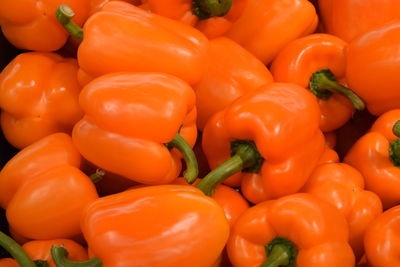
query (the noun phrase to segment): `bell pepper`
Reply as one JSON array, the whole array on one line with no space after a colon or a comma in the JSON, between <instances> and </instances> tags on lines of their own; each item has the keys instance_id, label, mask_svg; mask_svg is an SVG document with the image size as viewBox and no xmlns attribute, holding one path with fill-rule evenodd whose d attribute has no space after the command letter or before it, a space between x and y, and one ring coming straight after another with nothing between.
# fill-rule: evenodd
<instances>
[{"instance_id":1,"label":"bell pepper","mask_svg":"<svg viewBox=\"0 0 400 267\"><path fill-rule=\"evenodd\" d=\"M4 260L0 260L0 266L5 267L21 267L19 266L28 267L38 267L30 258L27 254L18 243L15 242L12 238L0 231L0 247L1 247L7 251L15 260L11 259L11 258Z\"/></svg>"},{"instance_id":2,"label":"bell pepper","mask_svg":"<svg viewBox=\"0 0 400 267\"><path fill-rule=\"evenodd\" d=\"M395 108L400 108L400 92L398 89L400 85L400 76L396 74L400 66L400 62L397 60L400 56L400 21L393 21L393 22L381 27L372 30L352 40L349 44L347 52L347 61L346 74L349 87L365 101L369 112L376 116Z\"/></svg>"},{"instance_id":3,"label":"bell pepper","mask_svg":"<svg viewBox=\"0 0 400 267\"><path fill-rule=\"evenodd\" d=\"M304 267L348 267L355 267L355 259L351 248L348 243L348 227L344 216L330 204L310 194L299 193L273 200L266 201L258 204L245 211L234 226L227 244L227 249L229 257L234 266L241 267L257 266L268 267L287 267L291 266Z\"/></svg>"},{"instance_id":4,"label":"bell pepper","mask_svg":"<svg viewBox=\"0 0 400 267\"><path fill-rule=\"evenodd\" d=\"M141 1L139 0L90 0L90 15L92 15L96 12L100 10L105 4L111 1L122 1L130 3L134 5L140 5L141 3Z\"/></svg>"},{"instance_id":5,"label":"bell pepper","mask_svg":"<svg viewBox=\"0 0 400 267\"><path fill-rule=\"evenodd\" d=\"M78 66L76 59L70 58L64 58L54 53L32 52L27 53L23 53L14 58L0 74L0 98L1 118L1 126L4 134L8 142L17 148L21 149L52 133L60 132L71 133L73 125L83 116L83 112L79 106L78 99L80 88L77 78Z\"/></svg>"},{"instance_id":6,"label":"bell pepper","mask_svg":"<svg viewBox=\"0 0 400 267\"><path fill-rule=\"evenodd\" d=\"M211 193L213 186L223 181L230 185L241 184L242 192L247 200L254 203L294 193L300 190L317 164L325 148L323 135L319 129L319 109L316 99L310 92L295 84L273 83L261 87L248 93L235 101L224 110L216 114L209 120L204 129L202 143L204 152L213 171L208 174L197 186L207 193ZM249 189L246 179L254 179L259 181L250 184L257 184L256 190L264 192L261 196Z\"/></svg>"},{"instance_id":7,"label":"bell pepper","mask_svg":"<svg viewBox=\"0 0 400 267\"><path fill-rule=\"evenodd\" d=\"M382 205L381 201L377 195L370 191L364 190L364 179L360 172L345 163L329 163L318 166L311 175L307 182L303 187L302 192L309 193L314 195L334 205L345 217L349 225L349 243L352 248L357 259L360 260L364 252L363 240L365 231L371 222L382 213Z\"/></svg>"},{"instance_id":8,"label":"bell pepper","mask_svg":"<svg viewBox=\"0 0 400 267\"><path fill-rule=\"evenodd\" d=\"M303 0L267 0L263 1L255 0L248 0L243 10L241 15L232 25L225 35L238 43L252 53L261 61L265 64L270 63L282 48L292 41L302 36L308 35L314 31L318 23L318 19L315 8L309 1Z\"/></svg>"},{"instance_id":9,"label":"bell pepper","mask_svg":"<svg viewBox=\"0 0 400 267\"><path fill-rule=\"evenodd\" d=\"M354 112L354 107L358 110L363 110L365 106L362 100L350 90L344 86L336 82L336 79L344 80L346 63L345 54L345 49L347 45L344 41L332 35L324 34L312 34L294 41L289 44L282 50L279 53L272 63L270 68L276 82L282 82L295 83L305 88L309 88L318 99L321 111L321 123L320 127L322 131L327 132L332 131L344 125L350 119Z\"/></svg>"},{"instance_id":10,"label":"bell pepper","mask_svg":"<svg viewBox=\"0 0 400 267\"><path fill-rule=\"evenodd\" d=\"M4 259L0 259L0 267L20 267L20 266L17 262L17 261L11 258L2 258Z\"/></svg>"},{"instance_id":11,"label":"bell pepper","mask_svg":"<svg viewBox=\"0 0 400 267\"><path fill-rule=\"evenodd\" d=\"M161 266L166 267L171 266L211 266L219 257L229 236L229 226L222 209L216 201L206 196L199 190L191 186L175 185L160 185L137 188L101 198L89 205L82 218L81 226L90 251L102 261L104 267L110 267Z\"/></svg>"},{"instance_id":12,"label":"bell pepper","mask_svg":"<svg viewBox=\"0 0 400 267\"><path fill-rule=\"evenodd\" d=\"M364 239L365 254L370 267L391 266L398 266L400 262L398 255L399 253L399 239L398 228L400 224L400 206L396 206L387 210L372 222L366 231Z\"/></svg>"},{"instance_id":13,"label":"bell pepper","mask_svg":"<svg viewBox=\"0 0 400 267\"><path fill-rule=\"evenodd\" d=\"M73 20L78 25L83 25L89 14L89 0L57 0L40 2L27 0L15 0L11 1L1 1L0 6L0 21L1 29L8 41L18 48L24 50L32 50L46 52L54 51L60 49L66 42L69 35L58 22L55 13L57 7L61 4L66 4L70 6L75 10L76 14Z\"/></svg>"},{"instance_id":14,"label":"bell pepper","mask_svg":"<svg viewBox=\"0 0 400 267\"><path fill-rule=\"evenodd\" d=\"M79 151L88 161L105 170L144 184L166 184L177 178L180 172L181 166L180 160L181 154L174 147L178 147L185 156L188 168L185 177L192 181L197 178L197 163L193 152L190 147L194 145L197 135L196 118L195 95L191 87L183 81L171 75L152 73L114 73L97 78L82 89L79 101L85 113L84 117L75 126L72 134L73 140Z\"/></svg>"},{"instance_id":15,"label":"bell pepper","mask_svg":"<svg viewBox=\"0 0 400 267\"><path fill-rule=\"evenodd\" d=\"M81 233L79 224L81 215L86 205L98 198L94 184L85 174L78 169L80 164L80 156L71 139L67 134L57 133L48 136L23 149L6 164L0 173L0 205L6 209L7 220L14 231L27 238L38 239L70 238Z\"/></svg>"},{"instance_id":16,"label":"bell pepper","mask_svg":"<svg viewBox=\"0 0 400 267\"><path fill-rule=\"evenodd\" d=\"M372 131L361 137L352 147L344 159L345 162L359 170L365 179L366 189L374 192L381 198L384 209L392 207L400 203L400 138L390 141L388 137L378 131ZM400 137L400 121L398 121L393 125L392 123L393 132L396 136Z\"/></svg>"},{"instance_id":17,"label":"bell pepper","mask_svg":"<svg viewBox=\"0 0 400 267\"><path fill-rule=\"evenodd\" d=\"M393 127L400 118L400 109L393 109L380 115L374 122L369 130L369 132L377 132L382 134L387 139L391 142L398 138L393 131Z\"/></svg>"},{"instance_id":18,"label":"bell pepper","mask_svg":"<svg viewBox=\"0 0 400 267\"><path fill-rule=\"evenodd\" d=\"M124 71L139 72L160 72L173 75L191 84L197 83L201 78L206 70L208 59L208 40L202 33L191 27L170 19L148 12L128 3L120 1L112 1L105 4L101 10L90 17L85 24L83 31L68 20L73 16L73 11L65 5L59 7L57 11L62 24L71 29L72 34L83 40L78 49L78 60L80 67L79 77L81 84L86 84L89 80L108 73Z\"/></svg>"},{"instance_id":19,"label":"bell pepper","mask_svg":"<svg viewBox=\"0 0 400 267\"><path fill-rule=\"evenodd\" d=\"M351 1L345 0L318 0L319 14L324 26L324 31L339 37L348 42L352 41L356 37L368 31L373 28L380 26L389 21L399 18L400 8L399 4L397 0L370 0L366 1L360 0L355 0Z\"/></svg>"},{"instance_id":20,"label":"bell pepper","mask_svg":"<svg viewBox=\"0 0 400 267\"><path fill-rule=\"evenodd\" d=\"M198 127L201 131L210 117L227 106L236 99L244 94L261 86L273 82L272 76L268 69L256 58L246 50L239 45L224 36L210 41L210 65L205 75L201 81L193 87L196 94L196 106L198 111L197 122Z\"/></svg>"}]
</instances>

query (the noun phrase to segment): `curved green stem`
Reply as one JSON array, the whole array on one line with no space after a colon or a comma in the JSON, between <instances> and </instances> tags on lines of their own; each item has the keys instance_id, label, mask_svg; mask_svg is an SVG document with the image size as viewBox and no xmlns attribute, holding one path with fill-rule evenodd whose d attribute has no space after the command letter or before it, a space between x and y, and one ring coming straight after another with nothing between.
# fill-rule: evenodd
<instances>
[{"instance_id":1,"label":"curved green stem","mask_svg":"<svg viewBox=\"0 0 400 267\"><path fill-rule=\"evenodd\" d=\"M351 90L345 86L341 85L336 81L336 77L333 74L329 69L323 69L318 71L314 72L311 78L309 86L310 90L319 98L323 99L327 99L334 93L338 93L343 95L347 97L351 102L356 110L365 110L365 104L363 100L356 94Z\"/></svg>"},{"instance_id":2,"label":"curved green stem","mask_svg":"<svg viewBox=\"0 0 400 267\"><path fill-rule=\"evenodd\" d=\"M0 246L4 248L7 252L9 252L14 259L18 262L20 266L25 267L36 267L35 263L31 260L27 254L19 244L11 238L2 232L0 230Z\"/></svg>"},{"instance_id":3,"label":"curved green stem","mask_svg":"<svg viewBox=\"0 0 400 267\"><path fill-rule=\"evenodd\" d=\"M254 143L250 141L236 141L231 143L231 158L221 164L216 168L206 175L196 186L198 188L203 191L205 195L211 196L214 192L216 185L223 182L225 179L234 174L241 171L254 172L258 172L261 166L263 159L259 153Z\"/></svg>"},{"instance_id":4,"label":"curved green stem","mask_svg":"<svg viewBox=\"0 0 400 267\"><path fill-rule=\"evenodd\" d=\"M106 171L100 168L98 168L95 173L92 174L88 177L93 181L91 182L96 183L103 179L103 176L104 178L106 172L104 172Z\"/></svg>"},{"instance_id":5,"label":"curved green stem","mask_svg":"<svg viewBox=\"0 0 400 267\"><path fill-rule=\"evenodd\" d=\"M198 163L195 155L193 150L192 149L185 139L178 133L177 133L173 140L166 144L165 145L169 148L170 148L174 147L178 149L184 157L184 158L186 165L186 169L183 174L186 179L187 183L192 183L197 179L199 171L198 168Z\"/></svg>"},{"instance_id":6,"label":"curved green stem","mask_svg":"<svg viewBox=\"0 0 400 267\"><path fill-rule=\"evenodd\" d=\"M56 10L56 17L61 24L70 34L72 36L77 39L81 41L83 40L83 29L77 25L73 22L71 20L75 15L74 10L73 12L72 8L67 5L60 5Z\"/></svg>"},{"instance_id":7,"label":"curved green stem","mask_svg":"<svg viewBox=\"0 0 400 267\"><path fill-rule=\"evenodd\" d=\"M68 252L67 251L63 246L59 246L53 245L51 249L51 254L54 262L57 267L101 267L102 263L100 259L96 257L93 258L89 260L81 262L74 262L67 259Z\"/></svg>"},{"instance_id":8,"label":"curved green stem","mask_svg":"<svg viewBox=\"0 0 400 267\"><path fill-rule=\"evenodd\" d=\"M267 260L259 267L294 267L296 262L297 250L296 246L289 240L281 237L277 237L265 246L267 256Z\"/></svg>"},{"instance_id":9,"label":"curved green stem","mask_svg":"<svg viewBox=\"0 0 400 267\"><path fill-rule=\"evenodd\" d=\"M400 138L398 138L391 142L390 141L389 150L389 154L391 159L395 166L400 167ZM398 137L400 137L400 120L394 124L394 125L392 129L394 135Z\"/></svg>"},{"instance_id":10,"label":"curved green stem","mask_svg":"<svg viewBox=\"0 0 400 267\"><path fill-rule=\"evenodd\" d=\"M197 15L201 20L216 16L223 16L227 14L231 8L232 4L232 0L193 0L193 5L192 10L193 14Z\"/></svg>"}]
</instances>

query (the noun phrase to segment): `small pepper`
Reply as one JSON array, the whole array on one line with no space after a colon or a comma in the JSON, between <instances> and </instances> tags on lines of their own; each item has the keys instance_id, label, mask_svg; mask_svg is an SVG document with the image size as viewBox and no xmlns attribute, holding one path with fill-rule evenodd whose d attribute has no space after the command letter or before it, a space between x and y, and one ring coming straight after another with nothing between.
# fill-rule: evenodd
<instances>
[{"instance_id":1,"label":"small pepper","mask_svg":"<svg viewBox=\"0 0 400 267\"><path fill-rule=\"evenodd\" d=\"M78 99L80 88L77 78L78 66L76 59L70 58L64 58L54 53L31 52L27 53L22 53L12 60L0 74L0 98L1 118L1 126L4 134L8 142L17 148L21 149L52 133L60 132L71 133L73 125L83 116L83 112L79 106Z\"/></svg>"},{"instance_id":2,"label":"small pepper","mask_svg":"<svg viewBox=\"0 0 400 267\"><path fill-rule=\"evenodd\" d=\"M167 267L186 266L200 267L213 265L219 257L229 236L229 226L222 209L216 201L206 196L199 190L191 186L175 185L161 185L137 188L101 198L89 205L82 218L81 226L90 251L102 261L104 267L141 266Z\"/></svg>"},{"instance_id":3,"label":"small pepper","mask_svg":"<svg viewBox=\"0 0 400 267\"><path fill-rule=\"evenodd\" d=\"M259 266L266 267L290 267L294 266L301 267L355 267L355 259L351 248L348 243L348 226L343 215L331 205L310 194L298 193L275 200L271 200L260 203L250 208L244 212L233 227L227 246L228 255L234 266L241 267Z\"/></svg>"},{"instance_id":4,"label":"small pepper","mask_svg":"<svg viewBox=\"0 0 400 267\"><path fill-rule=\"evenodd\" d=\"M365 234L364 240L365 254L370 267L393 266L400 266L399 251L399 236L398 231L400 223L400 206L396 206L387 210L372 222L369 226Z\"/></svg>"},{"instance_id":5,"label":"small pepper","mask_svg":"<svg viewBox=\"0 0 400 267\"><path fill-rule=\"evenodd\" d=\"M61 4L65 4L70 6L76 11L76 15L73 20L78 25L83 25L89 14L89 0L64 0L42 1L19 0L17 1L0 1L0 23L2 32L9 42L18 48L24 50L30 50L46 52L54 51L60 49L66 42L69 35L58 22L55 13L57 7Z\"/></svg>"},{"instance_id":6,"label":"small pepper","mask_svg":"<svg viewBox=\"0 0 400 267\"><path fill-rule=\"evenodd\" d=\"M332 131L344 125L350 119L354 112L354 109L362 110L366 107L361 99L350 90L336 81L338 79L343 83L345 76L346 59L345 58L345 49L347 45L344 41L332 35L326 34L313 34L298 39L290 43L282 50L279 53L272 63L271 70L276 82L282 82L295 83L305 88L309 88L318 99L321 111L321 130L325 132Z\"/></svg>"},{"instance_id":7,"label":"small pepper","mask_svg":"<svg viewBox=\"0 0 400 267\"><path fill-rule=\"evenodd\" d=\"M391 142L398 138L393 131L393 127L400 118L400 109L393 109L380 115L374 122L369 130L369 132L377 132L382 134L383 135Z\"/></svg>"},{"instance_id":8,"label":"small pepper","mask_svg":"<svg viewBox=\"0 0 400 267\"><path fill-rule=\"evenodd\" d=\"M390 141L387 136L377 131L373 131L366 134L359 139L351 148L344 159L345 162L359 170L365 179L366 189L374 192L381 198L384 210L400 203L400 138ZM398 121L392 126L394 135L400 137L400 121Z\"/></svg>"},{"instance_id":9,"label":"small pepper","mask_svg":"<svg viewBox=\"0 0 400 267\"><path fill-rule=\"evenodd\" d=\"M348 165L343 163L331 163L318 166L314 171L303 188L301 192L310 193L332 204L345 216L349 226L349 243L353 250L357 260L361 258L364 252L363 240L365 231L371 222L382 213L382 205L381 201L377 195L370 191L364 190L364 179L360 172Z\"/></svg>"},{"instance_id":10,"label":"small pepper","mask_svg":"<svg viewBox=\"0 0 400 267\"><path fill-rule=\"evenodd\" d=\"M193 87L196 94L196 106L198 111L197 122L198 127L201 131L210 117L227 106L236 99L244 94L261 86L273 82L272 76L268 69L255 57L235 42L225 37L221 37L210 41L210 64L208 69L202 80Z\"/></svg>"},{"instance_id":11,"label":"small pepper","mask_svg":"<svg viewBox=\"0 0 400 267\"><path fill-rule=\"evenodd\" d=\"M270 63L278 53L282 49L290 42L302 36L312 33L318 25L318 19L315 8L309 1L303 0L266 0L262 1L256 0L248 0L239 18L232 25L225 35L238 43L254 55L265 64Z\"/></svg>"},{"instance_id":12,"label":"small pepper","mask_svg":"<svg viewBox=\"0 0 400 267\"><path fill-rule=\"evenodd\" d=\"M213 171L206 176L197 186L211 195L213 186L229 177L230 181L225 181L230 185L242 183L242 192L250 202L256 203L262 200L279 197L297 192L302 187L317 164L325 148L323 135L319 129L319 109L316 99L310 92L295 84L273 83L261 87L248 93L237 100L224 110L214 115L207 123L202 136L203 149ZM248 191L246 179L253 179L260 180L256 183L265 194L257 198L252 189ZM205 179L210 176L214 179Z\"/></svg>"},{"instance_id":13,"label":"small pepper","mask_svg":"<svg viewBox=\"0 0 400 267\"><path fill-rule=\"evenodd\" d=\"M178 177L181 167L180 159L181 155L177 150L171 148L176 147L183 153L188 168L184 175L192 183L197 177L198 172L196 159L190 147L194 145L197 135L196 118L195 95L190 85L172 75L152 73L113 73L97 78L82 89L79 101L85 113L84 117L75 126L73 130L73 141L82 155L93 164L105 170L144 184L164 184L170 182Z\"/></svg>"},{"instance_id":14,"label":"small pepper","mask_svg":"<svg viewBox=\"0 0 400 267\"><path fill-rule=\"evenodd\" d=\"M15 232L27 238L39 239L69 238L77 235L81 232L79 223L82 212L86 205L98 198L94 184L85 174L78 169L81 161L79 153L73 145L71 138L62 132L48 136L23 149L4 166L0 173L0 204L6 211L7 220Z\"/></svg>"}]
</instances>

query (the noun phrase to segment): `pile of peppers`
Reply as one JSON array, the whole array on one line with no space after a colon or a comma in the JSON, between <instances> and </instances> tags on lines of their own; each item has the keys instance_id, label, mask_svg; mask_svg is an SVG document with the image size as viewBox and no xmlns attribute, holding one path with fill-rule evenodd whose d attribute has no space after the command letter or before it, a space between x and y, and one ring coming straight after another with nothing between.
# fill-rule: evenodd
<instances>
[{"instance_id":1,"label":"pile of peppers","mask_svg":"<svg viewBox=\"0 0 400 267\"><path fill-rule=\"evenodd\" d=\"M400 63L400 4L398 0L349 1L345 0L57 0L49 1L3 0L0 4L0 124L1 128L0 213L0 267L378 267L400 266Z\"/></svg>"}]
</instances>

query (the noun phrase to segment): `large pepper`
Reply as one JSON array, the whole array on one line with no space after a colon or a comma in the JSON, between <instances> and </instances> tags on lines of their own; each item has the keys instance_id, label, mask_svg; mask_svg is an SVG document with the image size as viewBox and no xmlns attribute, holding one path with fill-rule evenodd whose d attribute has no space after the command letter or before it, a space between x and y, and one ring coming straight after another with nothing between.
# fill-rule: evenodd
<instances>
[{"instance_id":1,"label":"large pepper","mask_svg":"<svg viewBox=\"0 0 400 267\"><path fill-rule=\"evenodd\" d=\"M73 125L84 115L79 105L78 100L78 96L80 92L80 87L77 79L78 65L76 60L71 58L65 59L58 55L53 53L30 52L21 54L11 61L5 69L0 73L0 92L1 126L4 134L8 142L17 148L21 149L52 133L61 132L71 133Z\"/></svg>"},{"instance_id":2,"label":"large pepper","mask_svg":"<svg viewBox=\"0 0 400 267\"><path fill-rule=\"evenodd\" d=\"M210 165L214 170L205 177L215 177L209 182L200 182L197 186L210 193L214 185L230 177L226 182L233 185L240 185L242 179L242 192L249 201L256 203L267 199L274 198L297 192L304 184L315 167L325 149L323 136L319 128L320 113L317 101L311 93L298 85L281 83L273 83L261 87L248 93L235 101L223 111L216 114L208 121L204 130L202 139L203 149ZM263 193L258 194L253 191L253 184L257 184L255 190ZM248 179L253 181L250 186Z\"/></svg>"},{"instance_id":3,"label":"large pepper","mask_svg":"<svg viewBox=\"0 0 400 267\"><path fill-rule=\"evenodd\" d=\"M369 112L374 115L378 115L395 108L400 108L400 90L397 89L400 87L400 75L397 74L400 67L400 34L400 21L395 21L386 25L370 31L354 39L349 44L347 51L347 61L346 74L349 87L365 101Z\"/></svg>"},{"instance_id":4,"label":"large pepper","mask_svg":"<svg viewBox=\"0 0 400 267\"><path fill-rule=\"evenodd\" d=\"M357 36L394 19L400 18L400 6L398 0L350 0L318 0L319 14L324 26L324 31L339 37L348 42L349 42Z\"/></svg>"},{"instance_id":5,"label":"large pepper","mask_svg":"<svg viewBox=\"0 0 400 267\"><path fill-rule=\"evenodd\" d=\"M233 227L227 246L229 257L235 267L254 267L258 266L267 267L289 267L293 266L302 267L355 267L355 259L351 248L348 243L348 228L345 218L336 208L314 196L305 193L290 195L279 199L262 202L245 211Z\"/></svg>"},{"instance_id":6,"label":"large pepper","mask_svg":"<svg viewBox=\"0 0 400 267\"><path fill-rule=\"evenodd\" d=\"M271 70L275 81L294 83L309 89L317 96L321 111L321 130L325 132L334 130L344 125L351 117L354 111L354 107L359 110L364 109L364 103L352 91L335 81L339 79L342 83L345 78L345 69L346 65L345 50L347 44L342 40L332 35L326 34L313 34L293 41L282 50L279 53L272 63Z\"/></svg>"},{"instance_id":7,"label":"large pepper","mask_svg":"<svg viewBox=\"0 0 400 267\"><path fill-rule=\"evenodd\" d=\"M0 205L6 209L7 220L12 228L19 234L27 238L38 239L68 238L76 236L81 232L79 223L82 212L86 205L98 198L95 187L91 179L78 169L80 164L81 158L70 137L62 132L48 136L23 149L6 164L0 173Z\"/></svg>"},{"instance_id":8,"label":"large pepper","mask_svg":"<svg viewBox=\"0 0 400 267\"><path fill-rule=\"evenodd\" d=\"M70 22L69 18L73 16L73 11L66 6L61 6L58 10L60 22L77 32L76 36L80 38L84 37L78 49L78 61L81 68L79 75L80 81L83 85L95 77L108 73L124 71L141 72L161 72L176 76L191 84L198 82L206 70L208 59L208 40L202 33L191 27L170 19L148 12L128 3L119 1L112 1L105 4L101 10L90 17L84 25L83 32Z\"/></svg>"},{"instance_id":9,"label":"large pepper","mask_svg":"<svg viewBox=\"0 0 400 267\"><path fill-rule=\"evenodd\" d=\"M68 36L68 32L64 30L62 26L58 23L55 12L57 7L61 4L66 4L72 7L75 11L76 15L73 20L79 25L83 25L86 19L89 15L89 0L63 0L43 1L21 0L16 0L10 1L6 0L0 2L0 21L1 29L8 41L18 48L24 50L47 51L54 51L59 49L66 43Z\"/></svg>"},{"instance_id":10,"label":"large pepper","mask_svg":"<svg viewBox=\"0 0 400 267\"><path fill-rule=\"evenodd\" d=\"M382 213L382 205L381 201L377 195L370 191L364 190L364 178L355 168L343 163L331 163L318 166L314 171L303 188L301 192L309 193L321 198L335 206L345 217L349 225L349 242L357 259L361 258L364 252L363 240L365 231L371 222Z\"/></svg>"},{"instance_id":11,"label":"large pepper","mask_svg":"<svg viewBox=\"0 0 400 267\"><path fill-rule=\"evenodd\" d=\"M400 138L397 137L400 136L400 121L394 121L394 116L382 116L384 117L378 119L380 125L374 124L371 131L360 138L351 148L344 159L345 162L359 170L365 179L366 189L374 192L382 199L384 210L400 203ZM388 137L388 128L391 129L395 136L392 134ZM400 115L399 111L396 111L397 115ZM396 119L400 120L400 116ZM392 123L387 123L389 121Z\"/></svg>"},{"instance_id":12,"label":"large pepper","mask_svg":"<svg viewBox=\"0 0 400 267\"><path fill-rule=\"evenodd\" d=\"M265 64L270 63L281 49L293 40L311 33L314 31L318 23L318 19L315 8L309 1L303 0L248 0L241 15L233 24L225 35L237 42L253 54Z\"/></svg>"},{"instance_id":13,"label":"large pepper","mask_svg":"<svg viewBox=\"0 0 400 267\"><path fill-rule=\"evenodd\" d=\"M101 168L135 181L146 184L163 184L168 183L177 178L181 168L179 152L172 148L176 142L183 145L194 155L186 141L193 147L197 135L196 118L195 95L191 87L183 81L171 75L152 73L114 73L97 78L83 88L79 99L86 116L75 125L73 132L73 140L81 154L89 161ZM197 165L195 172L189 173L194 181L197 177Z\"/></svg>"},{"instance_id":14,"label":"large pepper","mask_svg":"<svg viewBox=\"0 0 400 267\"><path fill-rule=\"evenodd\" d=\"M400 266L400 260L398 256L400 251L399 244L399 236L398 231L400 224L400 206L396 206L388 210L387 210L372 222L366 231L364 239L365 254L370 267L396 266Z\"/></svg>"},{"instance_id":15,"label":"large pepper","mask_svg":"<svg viewBox=\"0 0 400 267\"><path fill-rule=\"evenodd\" d=\"M102 260L104 267L164 266L162 267L191 266L196 267L211 266L216 262L224 247L229 235L229 226L222 209L214 200L206 196L199 190L191 186L173 185L163 185L138 188L101 198L90 205L83 216L82 221L82 230L88 243L89 249L96 256Z\"/></svg>"},{"instance_id":16,"label":"large pepper","mask_svg":"<svg viewBox=\"0 0 400 267\"><path fill-rule=\"evenodd\" d=\"M273 79L271 74L266 67L256 58L246 50L236 43L226 37L221 37L210 41L210 65L205 75L199 83L194 86L196 97L196 106L198 111L197 124L201 131L210 117L227 106L236 99L244 94L265 84L272 83Z\"/></svg>"}]
</instances>

